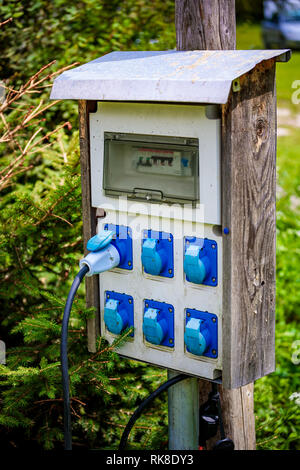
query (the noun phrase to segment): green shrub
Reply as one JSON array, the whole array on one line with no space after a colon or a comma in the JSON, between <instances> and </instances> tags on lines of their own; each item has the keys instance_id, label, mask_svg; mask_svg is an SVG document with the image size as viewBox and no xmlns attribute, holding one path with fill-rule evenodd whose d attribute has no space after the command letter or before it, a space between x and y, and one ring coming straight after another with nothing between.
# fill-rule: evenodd
<instances>
[{"instance_id":1,"label":"green shrub","mask_svg":"<svg viewBox=\"0 0 300 470\"><path fill-rule=\"evenodd\" d=\"M30 81L30 87L10 92L0 111L2 115L0 141L2 156L0 175L2 194L0 205L0 255L1 337L7 344L7 364L1 366L0 438L8 447L31 448L40 445L47 449L63 446L62 395L59 351L61 321L65 300L82 254L81 192L78 141L78 131L69 136L65 133L70 131L68 122L54 128L47 122L48 129L43 128L41 100L28 99L27 91L36 92L49 81L48 69L44 69ZM69 356L74 445L90 447L116 447L129 415L140 399L165 378L165 373L119 357L105 341L99 338L96 354L88 354L86 340L86 318L94 311L84 308L83 286L73 308L70 324L69 345ZM167 415L165 411L159 416L146 414L131 436L139 446L157 444L157 430L159 423L164 424Z\"/></svg>"},{"instance_id":2,"label":"green shrub","mask_svg":"<svg viewBox=\"0 0 300 470\"><path fill-rule=\"evenodd\" d=\"M117 0L82 0L71 4L60 0L24 0L8 1L0 0L1 15L4 20L13 17L14 21L7 27L0 30L0 43L4 45L0 52L0 78L26 79L47 63L56 60L60 67L77 61L83 63L115 50L123 50L164 49L173 48L175 43L174 2L170 0L126 0L121 2Z\"/></svg>"}]
</instances>

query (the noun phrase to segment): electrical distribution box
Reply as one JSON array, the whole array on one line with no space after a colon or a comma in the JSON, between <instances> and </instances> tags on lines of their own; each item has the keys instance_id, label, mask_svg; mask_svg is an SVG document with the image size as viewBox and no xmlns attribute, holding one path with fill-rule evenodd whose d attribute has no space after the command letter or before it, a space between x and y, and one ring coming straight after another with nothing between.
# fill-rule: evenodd
<instances>
[{"instance_id":1,"label":"electrical distribution box","mask_svg":"<svg viewBox=\"0 0 300 470\"><path fill-rule=\"evenodd\" d=\"M220 228L220 117L205 106L191 106L168 104L99 102L97 111L90 115L90 142L92 187L92 206L104 208L106 216L98 221L98 230L111 229L116 232L115 244L125 243L118 231L125 228L123 236L132 238L132 255L128 265L103 273L100 277L101 332L111 343L118 335L107 324L105 317L112 293L125 295L123 302L116 306L115 320L120 321L117 313L126 303L126 296L131 296L134 314L133 325L123 320L123 330L129 326L134 326L134 333L118 351L125 356L177 370L213 379L222 375L222 281L217 272L222 272L222 238ZM202 352L193 344L201 341L207 343Z\"/></svg>"},{"instance_id":2,"label":"electrical distribution box","mask_svg":"<svg viewBox=\"0 0 300 470\"><path fill-rule=\"evenodd\" d=\"M86 115L88 130L80 136L89 146L91 206L102 210L102 216L98 218L97 230L112 230L115 234L113 241L121 256L118 267L99 275L100 321L101 333L111 344L128 328L134 327L126 341L117 351L127 357L212 380L222 378L229 388L239 386L274 370L273 352L263 346L265 339L256 343L252 339L253 323L257 332L257 309L231 310L235 287L227 276L237 268L222 262L232 259L232 249L242 253L242 245L224 244L224 236L235 237L232 227L224 226L224 210L231 206L231 199L226 200L226 190L234 191L234 177L222 180L221 163L221 112L232 93L240 93L240 77L244 77L264 61L288 60L288 51L167 51L163 52L116 52L73 70L65 72L54 83L51 97L94 101L96 105L94 111ZM269 323L261 322L262 338L272 338L274 314ZM241 346L240 325L244 325L243 336L245 359L235 351L235 344ZM259 364L261 354L264 364ZM243 293L236 291L241 299Z\"/></svg>"}]
</instances>

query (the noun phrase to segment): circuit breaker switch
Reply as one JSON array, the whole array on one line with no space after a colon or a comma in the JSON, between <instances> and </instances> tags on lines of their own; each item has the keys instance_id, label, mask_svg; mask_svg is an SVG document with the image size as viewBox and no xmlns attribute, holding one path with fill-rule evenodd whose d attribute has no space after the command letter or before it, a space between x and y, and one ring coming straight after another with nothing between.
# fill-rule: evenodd
<instances>
[{"instance_id":1,"label":"circuit breaker switch","mask_svg":"<svg viewBox=\"0 0 300 470\"><path fill-rule=\"evenodd\" d=\"M104 312L104 321L108 330L114 334L119 334L127 327L128 323L128 315L126 311L122 306L121 301L114 299L110 299L106 301Z\"/></svg>"},{"instance_id":2,"label":"circuit breaker switch","mask_svg":"<svg viewBox=\"0 0 300 470\"><path fill-rule=\"evenodd\" d=\"M187 322L184 337L185 344L188 351L193 354L200 356L206 352L209 347L211 340L210 334L208 330L205 326L205 321L200 319L192 318Z\"/></svg>"},{"instance_id":3,"label":"circuit breaker switch","mask_svg":"<svg viewBox=\"0 0 300 470\"><path fill-rule=\"evenodd\" d=\"M160 345L163 341L167 333L168 328L166 320L164 318L160 319L160 313L159 309L149 308L144 312L143 329L144 334L146 340L151 343L156 345Z\"/></svg>"},{"instance_id":4,"label":"circuit breaker switch","mask_svg":"<svg viewBox=\"0 0 300 470\"><path fill-rule=\"evenodd\" d=\"M142 251L142 262L145 272L154 275L159 275L164 269L167 263L167 258L164 249L160 249L159 245L160 241L157 239L152 238L148 238L143 242Z\"/></svg>"}]
</instances>

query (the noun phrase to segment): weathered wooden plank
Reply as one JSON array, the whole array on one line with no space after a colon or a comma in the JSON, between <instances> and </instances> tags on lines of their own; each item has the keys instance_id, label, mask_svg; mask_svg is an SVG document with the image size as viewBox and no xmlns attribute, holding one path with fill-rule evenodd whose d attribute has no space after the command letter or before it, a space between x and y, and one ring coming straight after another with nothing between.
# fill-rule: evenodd
<instances>
[{"instance_id":1,"label":"weathered wooden plank","mask_svg":"<svg viewBox=\"0 0 300 470\"><path fill-rule=\"evenodd\" d=\"M253 395L254 391L254 385L252 383L245 386L232 390L227 390L220 386L222 407L227 411L223 415L224 427L226 436L232 439L235 445L236 450L256 450L256 448L254 405L254 399Z\"/></svg>"},{"instance_id":2,"label":"weathered wooden plank","mask_svg":"<svg viewBox=\"0 0 300 470\"><path fill-rule=\"evenodd\" d=\"M176 0L176 33L178 50L235 49L236 42L235 0L213 0L209 2L205 0ZM234 441L236 450L246 449L254 450L256 441L254 415L253 383L245 387L232 390L227 390L220 386L222 409L226 435ZM200 405L205 402L211 389L211 384L204 380L199 380ZM223 120L223 130L222 134L227 136L228 141L231 137L231 121ZM226 185L223 181L223 208L226 207L227 194L225 190L230 181L226 180ZM214 442L221 436L216 436L207 443L207 448L212 449ZM223 168L227 160L223 156Z\"/></svg>"},{"instance_id":3,"label":"weathered wooden plank","mask_svg":"<svg viewBox=\"0 0 300 470\"><path fill-rule=\"evenodd\" d=\"M240 91L231 93L228 103L223 106L222 119L222 215L223 227L229 227L229 234L223 237L223 384L226 388L235 388L249 383L274 370L275 366L274 353L275 305L275 246L276 222L275 218L276 170L276 107L275 84L275 65L273 60L264 62L240 79Z\"/></svg>"},{"instance_id":4,"label":"weathered wooden plank","mask_svg":"<svg viewBox=\"0 0 300 470\"><path fill-rule=\"evenodd\" d=\"M83 233L84 253L87 254L86 245L89 238L96 234L96 209L91 207L91 189L90 166L90 150L89 127L89 113L95 111L96 103L92 101L79 100L78 104L79 114L80 155L81 169L82 201ZM96 348L96 337L99 333L100 327L99 310L100 306L99 299L99 276L85 277L86 297L86 307L95 307L96 311L94 317L87 319L88 348L90 352L95 352Z\"/></svg>"},{"instance_id":5,"label":"weathered wooden plank","mask_svg":"<svg viewBox=\"0 0 300 470\"><path fill-rule=\"evenodd\" d=\"M218 386L222 407L222 418L226 437L232 439L235 446L235 450L256 450L255 420L254 409L254 385L252 383L245 386L231 390L227 390L220 385ZM206 442L206 450L212 450L215 443L221 438L219 430L217 435ZM200 398L201 404L207 400L207 390L200 388ZM211 385L208 386L211 390Z\"/></svg>"},{"instance_id":6,"label":"weathered wooden plank","mask_svg":"<svg viewBox=\"0 0 300 470\"><path fill-rule=\"evenodd\" d=\"M176 0L175 5L175 14L177 47L178 50L212 50L235 49L236 39L235 1L236 0Z\"/></svg>"}]
</instances>

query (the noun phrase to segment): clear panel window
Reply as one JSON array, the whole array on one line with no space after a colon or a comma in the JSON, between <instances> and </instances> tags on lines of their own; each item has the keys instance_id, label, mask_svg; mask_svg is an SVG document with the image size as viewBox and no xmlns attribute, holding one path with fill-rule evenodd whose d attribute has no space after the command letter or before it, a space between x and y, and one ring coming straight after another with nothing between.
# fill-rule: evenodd
<instances>
[{"instance_id":1,"label":"clear panel window","mask_svg":"<svg viewBox=\"0 0 300 470\"><path fill-rule=\"evenodd\" d=\"M103 186L106 194L113 196L125 194L129 197L137 199L144 199L153 201L178 202L183 202L187 201L194 202L199 199L198 150L198 139L180 138L176 137L148 136L129 134L104 133L104 169Z\"/></svg>"}]
</instances>

